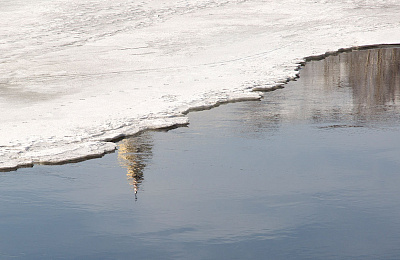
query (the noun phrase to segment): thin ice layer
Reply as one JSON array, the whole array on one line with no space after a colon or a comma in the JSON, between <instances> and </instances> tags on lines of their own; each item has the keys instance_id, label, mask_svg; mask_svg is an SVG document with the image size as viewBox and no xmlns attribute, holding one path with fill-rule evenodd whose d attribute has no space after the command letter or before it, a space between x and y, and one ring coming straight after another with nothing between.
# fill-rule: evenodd
<instances>
[{"instance_id":1,"label":"thin ice layer","mask_svg":"<svg viewBox=\"0 0 400 260\"><path fill-rule=\"evenodd\" d=\"M394 0L312 1L279 0L263 1L251 0L157 1L138 2L124 0L108 1L101 0L11 1L2 1L0 19L0 168L14 168L21 165L63 162L97 155L116 149L112 139L147 129L187 123L184 112L191 108L209 106L221 102L238 99L255 99L260 97L250 89L269 88L296 75L296 67L305 57L354 46L387 43L400 43L400 3Z\"/></svg>"}]
</instances>

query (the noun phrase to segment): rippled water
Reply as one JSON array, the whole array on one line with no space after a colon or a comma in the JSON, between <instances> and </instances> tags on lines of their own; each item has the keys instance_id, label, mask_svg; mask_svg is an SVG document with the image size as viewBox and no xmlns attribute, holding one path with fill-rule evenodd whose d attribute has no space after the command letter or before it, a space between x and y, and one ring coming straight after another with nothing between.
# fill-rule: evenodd
<instances>
[{"instance_id":1,"label":"rippled water","mask_svg":"<svg viewBox=\"0 0 400 260\"><path fill-rule=\"evenodd\" d=\"M186 128L179 128L169 131L147 132L120 142L118 152L101 158L80 163L61 166L39 166L0 174L0 259L130 259L134 258L153 259L400 259L400 205L399 200L400 170L400 48L386 48L343 53L318 61L312 61L302 68L299 79L286 85L284 89L268 92L260 102L246 102L224 105L209 111L189 113L191 124Z\"/></svg>"}]
</instances>

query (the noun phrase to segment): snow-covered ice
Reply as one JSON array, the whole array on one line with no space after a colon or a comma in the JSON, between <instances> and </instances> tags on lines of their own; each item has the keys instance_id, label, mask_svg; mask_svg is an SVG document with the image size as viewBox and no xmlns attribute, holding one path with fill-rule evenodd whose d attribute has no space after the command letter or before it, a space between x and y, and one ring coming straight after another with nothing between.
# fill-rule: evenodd
<instances>
[{"instance_id":1,"label":"snow-covered ice","mask_svg":"<svg viewBox=\"0 0 400 260\"><path fill-rule=\"evenodd\" d=\"M340 49L363 45L400 43L400 1L396 0L181 0L152 0L144 1L120 0L109 1L105 0L0 0L0 168L7 169L38 163L57 163L99 155L116 148L113 139L151 128L159 128L188 122L185 112L194 107L204 107L236 99L258 99L260 94L251 90L269 88L296 76L298 63L308 56L319 55Z\"/></svg>"}]
</instances>

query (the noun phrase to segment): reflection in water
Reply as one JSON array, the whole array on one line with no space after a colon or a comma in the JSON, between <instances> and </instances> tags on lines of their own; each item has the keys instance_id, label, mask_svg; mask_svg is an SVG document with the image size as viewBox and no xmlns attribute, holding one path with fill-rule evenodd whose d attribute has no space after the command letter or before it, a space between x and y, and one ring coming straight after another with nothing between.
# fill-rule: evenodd
<instances>
[{"instance_id":1,"label":"reflection in water","mask_svg":"<svg viewBox=\"0 0 400 260\"><path fill-rule=\"evenodd\" d=\"M328 57L320 62L313 62L304 68L306 77L315 73L325 78L322 85L325 90L338 92L338 88L347 88L350 94L349 99L352 101L347 104L348 113L353 116L354 121L360 123L376 123L384 121L387 116L392 116L394 115L386 112L398 106L400 95L400 48L385 48L381 49L374 49L350 52ZM330 114L334 114L333 110Z\"/></svg>"},{"instance_id":2,"label":"reflection in water","mask_svg":"<svg viewBox=\"0 0 400 260\"><path fill-rule=\"evenodd\" d=\"M400 121L400 48L381 48L346 52L327 57L322 60L308 62L300 71L299 81L287 83L285 89L267 93L262 101L269 104L262 109L254 109L259 105L255 103L243 107L243 134L251 133L261 135L276 133L283 123L308 122L315 124L322 124L321 127L327 127L336 125L363 126L373 127L383 125L394 125Z\"/></svg>"},{"instance_id":3,"label":"reflection in water","mask_svg":"<svg viewBox=\"0 0 400 260\"><path fill-rule=\"evenodd\" d=\"M119 144L118 153L119 162L121 166L127 169L127 175L129 183L132 185L135 193L135 199L137 199L137 194L140 185L144 179L143 172L146 166L147 161L152 158L152 145L153 147L151 136L149 133L142 133L140 135L122 140Z\"/></svg>"},{"instance_id":4,"label":"reflection in water","mask_svg":"<svg viewBox=\"0 0 400 260\"><path fill-rule=\"evenodd\" d=\"M350 87L352 92L353 106L352 111L359 121L376 120L381 120L376 115L388 110L399 101L400 95L400 48L385 48L383 49L373 49L361 51L355 51L348 53L343 53L336 56L329 57L323 60L324 77L325 81L323 85L325 89L331 89L335 91L339 87ZM312 69L317 69L313 65Z\"/></svg>"},{"instance_id":5,"label":"reflection in water","mask_svg":"<svg viewBox=\"0 0 400 260\"><path fill-rule=\"evenodd\" d=\"M343 115L354 124L367 124L369 125L386 121L387 117L393 117L394 115L387 112L398 108L400 97L400 48L383 48L341 53L335 56L330 56L320 61L313 61L307 64L301 71L300 77L302 77L304 83L302 87L315 89L314 93L318 94L311 99L304 96L302 102L312 109L302 111L306 113L308 118L313 118L314 123L319 120L326 121L333 121L343 119ZM341 96L341 100L338 100L338 96Z\"/></svg>"},{"instance_id":6,"label":"reflection in water","mask_svg":"<svg viewBox=\"0 0 400 260\"><path fill-rule=\"evenodd\" d=\"M247 102L236 106L236 117L241 117L242 122L240 126L243 137L252 137L261 138L266 135L277 135L283 123L305 122L315 124L322 129L386 126L399 124L400 120L400 48L382 48L338 53L340 54L329 56L322 60L310 61L301 69L299 81L290 82L286 85L285 89L267 93L263 100L264 105L261 106L259 102ZM143 172L147 162L152 156L152 134L144 133L138 136L120 141L118 153L120 164L127 169L129 182L134 187L135 197L143 178Z\"/></svg>"},{"instance_id":7,"label":"reflection in water","mask_svg":"<svg viewBox=\"0 0 400 260\"><path fill-rule=\"evenodd\" d=\"M19 170L14 174L0 174L0 259L103 259L131 259L132 255L145 259L271 259L277 260L400 259L400 189L399 48L345 53L319 61L310 62L302 69L299 81L289 83L285 89L268 93L261 102L242 102L190 114L191 126L166 135L149 132L120 142L118 156L122 174L126 173L135 193L140 189L142 203L132 203L131 189L126 189L125 180L117 180L109 171L115 169L115 154L73 165L55 166L39 166ZM143 174L157 177L145 179L147 195L143 196Z\"/></svg>"}]
</instances>

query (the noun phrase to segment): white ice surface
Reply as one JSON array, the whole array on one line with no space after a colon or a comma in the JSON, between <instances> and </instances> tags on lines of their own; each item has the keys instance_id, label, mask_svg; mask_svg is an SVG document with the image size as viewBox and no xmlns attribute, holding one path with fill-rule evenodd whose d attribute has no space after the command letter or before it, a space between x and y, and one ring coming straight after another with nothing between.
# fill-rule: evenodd
<instances>
[{"instance_id":1,"label":"white ice surface","mask_svg":"<svg viewBox=\"0 0 400 260\"><path fill-rule=\"evenodd\" d=\"M35 0L0 0L0 168L12 168L23 165L63 162L114 150L117 146L109 140L146 129L188 123L184 112L193 107L211 106L215 103L238 99L257 99L259 95L253 88L268 88L296 75L295 67L306 57L353 46L388 43L400 43L400 1L396 0L166 0L133 1L129 0Z\"/></svg>"}]
</instances>

